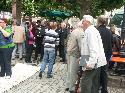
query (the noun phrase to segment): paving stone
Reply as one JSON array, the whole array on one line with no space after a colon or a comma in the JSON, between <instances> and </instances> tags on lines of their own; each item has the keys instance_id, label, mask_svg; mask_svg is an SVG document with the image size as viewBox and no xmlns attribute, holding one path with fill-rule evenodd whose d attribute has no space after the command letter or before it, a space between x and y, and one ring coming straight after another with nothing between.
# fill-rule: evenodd
<instances>
[{"instance_id":1,"label":"paving stone","mask_svg":"<svg viewBox=\"0 0 125 93\"><path fill-rule=\"evenodd\" d=\"M33 75L28 78L27 78L18 84L18 83L14 85L13 86L10 90L3 92L6 93L69 93L64 91L65 89L66 80L67 66L66 64L62 64L61 62L56 62L54 66L53 67L53 78L47 79L49 78L46 78L48 68L46 68L45 72L43 74L43 78L41 79L40 80L38 76L39 74L39 70L37 70L37 72ZM124 88L112 87L110 86L108 87L109 93L125 93L125 89ZM23 63L25 64L24 59L23 61L17 60L15 60L14 59L13 64L20 63L18 62ZM36 66L36 67L40 68L40 65ZM124 85L123 81L121 84ZM60 59L58 58L57 58L58 60L57 61Z\"/></svg>"}]
</instances>

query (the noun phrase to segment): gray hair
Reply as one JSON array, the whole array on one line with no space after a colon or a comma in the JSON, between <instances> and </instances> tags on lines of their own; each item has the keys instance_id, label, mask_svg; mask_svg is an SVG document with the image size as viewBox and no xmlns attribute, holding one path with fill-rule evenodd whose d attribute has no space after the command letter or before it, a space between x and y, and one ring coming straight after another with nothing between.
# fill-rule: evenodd
<instances>
[{"instance_id":1,"label":"gray hair","mask_svg":"<svg viewBox=\"0 0 125 93\"><path fill-rule=\"evenodd\" d=\"M107 23L106 17L103 15L102 15L97 18L97 22L103 25L106 25Z\"/></svg>"},{"instance_id":2,"label":"gray hair","mask_svg":"<svg viewBox=\"0 0 125 93\"><path fill-rule=\"evenodd\" d=\"M91 24L94 24L94 20L92 16L88 15L84 15L83 18L83 20L89 21Z\"/></svg>"}]
</instances>

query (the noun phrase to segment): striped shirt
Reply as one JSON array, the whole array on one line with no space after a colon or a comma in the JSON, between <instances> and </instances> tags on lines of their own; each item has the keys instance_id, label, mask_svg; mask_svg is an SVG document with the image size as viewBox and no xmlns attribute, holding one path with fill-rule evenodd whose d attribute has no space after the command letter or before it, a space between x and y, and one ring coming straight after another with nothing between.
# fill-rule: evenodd
<instances>
[{"instance_id":1,"label":"striped shirt","mask_svg":"<svg viewBox=\"0 0 125 93\"><path fill-rule=\"evenodd\" d=\"M51 29L49 30L45 30L44 43L44 48L55 48L56 45L59 45L59 36L57 32L54 32L56 31Z\"/></svg>"}]
</instances>

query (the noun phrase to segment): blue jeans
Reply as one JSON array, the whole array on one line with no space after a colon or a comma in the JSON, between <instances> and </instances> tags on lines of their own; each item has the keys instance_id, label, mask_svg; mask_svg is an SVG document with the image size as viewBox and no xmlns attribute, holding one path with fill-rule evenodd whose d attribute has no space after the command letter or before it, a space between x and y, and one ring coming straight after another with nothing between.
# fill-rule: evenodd
<instances>
[{"instance_id":1,"label":"blue jeans","mask_svg":"<svg viewBox=\"0 0 125 93\"><path fill-rule=\"evenodd\" d=\"M40 67L41 72L44 72L45 69L47 64L48 64L48 74L51 74L52 73L53 65L53 64L55 60L55 49L53 48L44 48L44 52L43 61L41 64L41 69Z\"/></svg>"}]
</instances>

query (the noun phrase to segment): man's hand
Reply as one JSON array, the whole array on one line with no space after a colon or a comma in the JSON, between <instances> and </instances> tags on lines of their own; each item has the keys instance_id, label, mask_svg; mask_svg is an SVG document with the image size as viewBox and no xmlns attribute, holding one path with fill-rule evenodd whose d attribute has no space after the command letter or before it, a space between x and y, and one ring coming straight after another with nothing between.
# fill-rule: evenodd
<instances>
[{"instance_id":1,"label":"man's hand","mask_svg":"<svg viewBox=\"0 0 125 93\"><path fill-rule=\"evenodd\" d=\"M88 66L84 67L87 69L85 70L92 70L93 68Z\"/></svg>"},{"instance_id":2,"label":"man's hand","mask_svg":"<svg viewBox=\"0 0 125 93\"><path fill-rule=\"evenodd\" d=\"M95 64L86 64L85 68L87 69L85 70L92 70L95 66Z\"/></svg>"}]
</instances>

